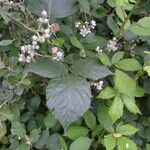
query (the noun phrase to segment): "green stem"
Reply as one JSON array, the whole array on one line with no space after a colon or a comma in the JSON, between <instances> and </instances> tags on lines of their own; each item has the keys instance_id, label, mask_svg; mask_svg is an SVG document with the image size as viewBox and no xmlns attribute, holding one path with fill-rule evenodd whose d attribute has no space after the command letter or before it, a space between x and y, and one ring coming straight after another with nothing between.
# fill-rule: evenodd
<instances>
[{"instance_id":1,"label":"green stem","mask_svg":"<svg viewBox=\"0 0 150 150\"><path fill-rule=\"evenodd\" d=\"M118 38L120 38L122 35L124 31L125 26L128 21L133 14L137 7L140 3L140 0L136 0L136 3L131 10L127 17L125 17L125 19L121 27L116 36Z\"/></svg>"}]
</instances>

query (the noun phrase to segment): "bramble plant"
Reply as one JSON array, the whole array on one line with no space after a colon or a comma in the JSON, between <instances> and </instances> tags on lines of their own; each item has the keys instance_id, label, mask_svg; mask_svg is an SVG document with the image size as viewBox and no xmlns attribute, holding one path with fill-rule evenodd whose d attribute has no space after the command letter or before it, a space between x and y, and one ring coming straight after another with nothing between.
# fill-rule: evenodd
<instances>
[{"instance_id":1,"label":"bramble plant","mask_svg":"<svg viewBox=\"0 0 150 150\"><path fill-rule=\"evenodd\" d=\"M150 7L150 0L144 0L83 0L0 0L0 77L1 81L0 88L0 149L3 150L74 150L150 150L150 77Z\"/></svg>"}]
</instances>

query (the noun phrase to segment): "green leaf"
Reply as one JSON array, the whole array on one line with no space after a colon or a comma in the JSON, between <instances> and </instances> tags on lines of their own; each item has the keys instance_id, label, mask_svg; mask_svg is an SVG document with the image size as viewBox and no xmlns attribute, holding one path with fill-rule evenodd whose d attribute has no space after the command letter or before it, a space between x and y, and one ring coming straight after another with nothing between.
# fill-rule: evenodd
<instances>
[{"instance_id":1,"label":"green leaf","mask_svg":"<svg viewBox=\"0 0 150 150\"><path fill-rule=\"evenodd\" d=\"M93 140L92 140L87 137L81 137L77 139L71 144L70 149L71 150L89 150L90 148L90 146Z\"/></svg>"},{"instance_id":2,"label":"green leaf","mask_svg":"<svg viewBox=\"0 0 150 150\"><path fill-rule=\"evenodd\" d=\"M137 146L136 145L133 141L126 137L121 137L119 138L118 139L117 144L118 150L137 150Z\"/></svg>"},{"instance_id":3,"label":"green leaf","mask_svg":"<svg viewBox=\"0 0 150 150\"><path fill-rule=\"evenodd\" d=\"M96 97L98 98L103 99L108 99L112 98L116 96L117 92L114 88L110 87L107 87L101 91L100 90L100 94Z\"/></svg>"},{"instance_id":4,"label":"green leaf","mask_svg":"<svg viewBox=\"0 0 150 150\"><path fill-rule=\"evenodd\" d=\"M13 115L11 111L10 110L6 104L5 106L1 107L0 110L0 121L6 121L8 118L8 120L12 120L13 119Z\"/></svg>"},{"instance_id":5,"label":"green leaf","mask_svg":"<svg viewBox=\"0 0 150 150\"><path fill-rule=\"evenodd\" d=\"M123 116L123 111L124 105L120 97L116 96L118 97L115 97L112 103L112 104L109 109L109 114L111 118L113 123L121 117Z\"/></svg>"},{"instance_id":6,"label":"green leaf","mask_svg":"<svg viewBox=\"0 0 150 150\"><path fill-rule=\"evenodd\" d=\"M84 119L87 126L91 129L95 128L96 124L96 118L93 112L89 111L87 111L84 115Z\"/></svg>"},{"instance_id":7,"label":"green leaf","mask_svg":"<svg viewBox=\"0 0 150 150\"><path fill-rule=\"evenodd\" d=\"M115 64L116 67L123 70L130 71L136 71L141 69L142 67L140 63L135 59L131 58L126 58L128 59L124 59L116 63Z\"/></svg>"},{"instance_id":8,"label":"green leaf","mask_svg":"<svg viewBox=\"0 0 150 150\"><path fill-rule=\"evenodd\" d=\"M73 14L74 12L75 14L76 8L74 6L74 0L62 0L64 1L56 0L26 0L26 3L31 12L32 12L37 15L41 16L41 13L43 9L47 11L48 12L50 17L61 18L69 16Z\"/></svg>"},{"instance_id":9,"label":"green leaf","mask_svg":"<svg viewBox=\"0 0 150 150\"><path fill-rule=\"evenodd\" d=\"M57 122L57 121L51 111L49 111L45 119L44 118L44 123L47 129L52 128Z\"/></svg>"},{"instance_id":10,"label":"green leaf","mask_svg":"<svg viewBox=\"0 0 150 150\"><path fill-rule=\"evenodd\" d=\"M25 138L26 132L24 125L19 122L14 122L12 125L11 131L13 135L16 135L21 138Z\"/></svg>"},{"instance_id":11,"label":"green leaf","mask_svg":"<svg viewBox=\"0 0 150 150\"><path fill-rule=\"evenodd\" d=\"M60 135L56 133L57 134L52 134L47 142L46 147L50 150L61 150L62 149L67 150L67 148L66 144L64 140Z\"/></svg>"},{"instance_id":12,"label":"green leaf","mask_svg":"<svg viewBox=\"0 0 150 150\"><path fill-rule=\"evenodd\" d=\"M39 139L40 135L40 130L39 129L35 129L31 131L29 138L30 138L30 142L33 143L37 141Z\"/></svg>"},{"instance_id":13,"label":"green leaf","mask_svg":"<svg viewBox=\"0 0 150 150\"><path fill-rule=\"evenodd\" d=\"M6 130L6 126L5 122L1 122L0 120L0 140L4 137L7 132Z\"/></svg>"},{"instance_id":14,"label":"green leaf","mask_svg":"<svg viewBox=\"0 0 150 150\"><path fill-rule=\"evenodd\" d=\"M74 65L72 65L70 69L74 74L82 76L86 78L92 79L95 80L99 80L97 79L103 78L112 74L107 67L103 66L101 66L99 62L95 60L87 59L83 60L81 60L77 61Z\"/></svg>"},{"instance_id":15,"label":"green leaf","mask_svg":"<svg viewBox=\"0 0 150 150\"><path fill-rule=\"evenodd\" d=\"M78 119L78 117L83 116L84 113L90 108L91 98L91 92L89 83L84 79L80 77L77 77L73 75L69 75L62 77L51 80L47 88L46 93L47 101L47 105L51 110L52 108L54 116L58 119L65 129L65 131L70 124Z\"/></svg>"},{"instance_id":16,"label":"green leaf","mask_svg":"<svg viewBox=\"0 0 150 150\"><path fill-rule=\"evenodd\" d=\"M108 113L108 108L105 104L101 103L100 103L99 107L98 105L97 114L98 120L100 124L101 124L103 128L109 132L114 132L113 125L110 117Z\"/></svg>"},{"instance_id":17,"label":"green leaf","mask_svg":"<svg viewBox=\"0 0 150 150\"><path fill-rule=\"evenodd\" d=\"M101 124L97 125L93 130L92 134L92 138L94 138L99 135L100 135L100 134L103 130L103 126L102 128Z\"/></svg>"},{"instance_id":18,"label":"green leaf","mask_svg":"<svg viewBox=\"0 0 150 150\"><path fill-rule=\"evenodd\" d=\"M139 109L135 102L134 98L133 97L125 96L127 95L122 95L121 97L123 101L123 102L128 110L133 113L136 114L138 113L141 114Z\"/></svg>"},{"instance_id":19,"label":"green leaf","mask_svg":"<svg viewBox=\"0 0 150 150\"><path fill-rule=\"evenodd\" d=\"M117 141L115 137L111 134L107 134L109 135L104 136L104 144L106 148L106 150L114 150L115 146L116 148Z\"/></svg>"},{"instance_id":20,"label":"green leaf","mask_svg":"<svg viewBox=\"0 0 150 150\"><path fill-rule=\"evenodd\" d=\"M48 143L49 137L49 131L47 130L45 130L41 132L41 136L40 137L36 142L35 144L34 142L34 147L38 149L41 149L45 144L46 146L47 141Z\"/></svg>"},{"instance_id":21,"label":"green leaf","mask_svg":"<svg viewBox=\"0 0 150 150\"><path fill-rule=\"evenodd\" d=\"M53 78L61 76L67 74L67 69L61 62L55 61L49 58L46 58L40 57L36 59L35 58L35 62L32 62L30 66L29 66L27 70L30 72L34 73L43 77L49 78Z\"/></svg>"},{"instance_id":22,"label":"green leaf","mask_svg":"<svg viewBox=\"0 0 150 150\"><path fill-rule=\"evenodd\" d=\"M150 17L145 17L141 19L136 23L131 26L130 30L136 34L136 35L143 36L150 36L150 25L149 27L150 21Z\"/></svg>"},{"instance_id":23,"label":"green leaf","mask_svg":"<svg viewBox=\"0 0 150 150\"><path fill-rule=\"evenodd\" d=\"M37 96L33 97L30 101L29 99L26 104L26 107L29 111L33 112L37 110L38 110L38 109L40 105L41 100L39 96Z\"/></svg>"},{"instance_id":24,"label":"green leaf","mask_svg":"<svg viewBox=\"0 0 150 150\"><path fill-rule=\"evenodd\" d=\"M90 5L89 1L85 0L77 0L79 3L80 11L86 13L86 14L90 14Z\"/></svg>"},{"instance_id":25,"label":"green leaf","mask_svg":"<svg viewBox=\"0 0 150 150\"><path fill-rule=\"evenodd\" d=\"M116 6L123 6L129 3L128 0L115 0Z\"/></svg>"},{"instance_id":26,"label":"green leaf","mask_svg":"<svg viewBox=\"0 0 150 150\"><path fill-rule=\"evenodd\" d=\"M109 57L104 53L101 53L99 56L99 58L104 65L111 66L111 62Z\"/></svg>"},{"instance_id":27,"label":"green leaf","mask_svg":"<svg viewBox=\"0 0 150 150\"><path fill-rule=\"evenodd\" d=\"M74 140L80 137L83 137L87 136L88 132L89 132L87 128L78 126L71 126L67 131L66 136L72 140Z\"/></svg>"},{"instance_id":28,"label":"green leaf","mask_svg":"<svg viewBox=\"0 0 150 150\"><path fill-rule=\"evenodd\" d=\"M123 135L130 136L128 135L133 135L139 130L133 126L132 126L128 124L124 125L121 125L117 127L116 132L121 134Z\"/></svg>"},{"instance_id":29,"label":"green leaf","mask_svg":"<svg viewBox=\"0 0 150 150\"><path fill-rule=\"evenodd\" d=\"M136 87L136 83L135 80L134 80L126 74L123 72L119 70L116 70L114 82L115 82L115 89L119 90L118 91L118 92L123 93L127 95L131 95L134 96L135 94Z\"/></svg>"},{"instance_id":30,"label":"green leaf","mask_svg":"<svg viewBox=\"0 0 150 150\"><path fill-rule=\"evenodd\" d=\"M26 144L25 142L21 142L21 143L17 148L17 150L30 150L30 145Z\"/></svg>"},{"instance_id":31,"label":"green leaf","mask_svg":"<svg viewBox=\"0 0 150 150\"><path fill-rule=\"evenodd\" d=\"M137 85L135 93L135 97L143 97L145 92L145 91L142 87L138 86Z\"/></svg>"},{"instance_id":32,"label":"green leaf","mask_svg":"<svg viewBox=\"0 0 150 150\"><path fill-rule=\"evenodd\" d=\"M114 64L121 60L123 58L124 54L124 52L120 51L122 52L118 52L114 54L111 60L111 63Z\"/></svg>"},{"instance_id":33,"label":"green leaf","mask_svg":"<svg viewBox=\"0 0 150 150\"><path fill-rule=\"evenodd\" d=\"M71 44L77 48L81 50L85 49L84 48L77 38L76 36L71 36L70 39Z\"/></svg>"},{"instance_id":34,"label":"green leaf","mask_svg":"<svg viewBox=\"0 0 150 150\"><path fill-rule=\"evenodd\" d=\"M107 20L107 24L109 28L113 31L114 35L116 35L118 33L119 29L119 28L117 24L113 19L111 15L109 16L108 16Z\"/></svg>"},{"instance_id":35,"label":"green leaf","mask_svg":"<svg viewBox=\"0 0 150 150\"><path fill-rule=\"evenodd\" d=\"M150 144L146 144L146 150L150 150Z\"/></svg>"},{"instance_id":36,"label":"green leaf","mask_svg":"<svg viewBox=\"0 0 150 150\"><path fill-rule=\"evenodd\" d=\"M13 40L4 40L0 41L0 46L7 46L12 44Z\"/></svg>"}]
</instances>

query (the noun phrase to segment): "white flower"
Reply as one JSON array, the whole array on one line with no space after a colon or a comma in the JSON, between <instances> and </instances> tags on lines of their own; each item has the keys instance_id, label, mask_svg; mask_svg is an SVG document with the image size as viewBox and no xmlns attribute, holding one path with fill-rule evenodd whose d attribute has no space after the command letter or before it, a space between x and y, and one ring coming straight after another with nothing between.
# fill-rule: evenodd
<instances>
[{"instance_id":1,"label":"white flower","mask_svg":"<svg viewBox=\"0 0 150 150\"><path fill-rule=\"evenodd\" d=\"M129 144L127 142L126 144L126 148L128 149L129 148Z\"/></svg>"},{"instance_id":2,"label":"white flower","mask_svg":"<svg viewBox=\"0 0 150 150\"><path fill-rule=\"evenodd\" d=\"M44 36L46 39L50 38L50 34L44 34Z\"/></svg>"},{"instance_id":3,"label":"white flower","mask_svg":"<svg viewBox=\"0 0 150 150\"><path fill-rule=\"evenodd\" d=\"M49 34L50 32L49 28L45 29L44 32L45 34Z\"/></svg>"},{"instance_id":4,"label":"white flower","mask_svg":"<svg viewBox=\"0 0 150 150\"><path fill-rule=\"evenodd\" d=\"M81 24L82 23L78 21L76 22L75 23L75 27L78 28L79 28Z\"/></svg>"},{"instance_id":5,"label":"white flower","mask_svg":"<svg viewBox=\"0 0 150 150\"><path fill-rule=\"evenodd\" d=\"M112 51L114 52L115 51L118 49L117 42L116 38L112 38L114 39L108 41L107 48L109 52Z\"/></svg>"},{"instance_id":6,"label":"white flower","mask_svg":"<svg viewBox=\"0 0 150 150\"><path fill-rule=\"evenodd\" d=\"M92 20L91 23L91 28L94 29L96 25L96 21L94 20Z\"/></svg>"},{"instance_id":7,"label":"white flower","mask_svg":"<svg viewBox=\"0 0 150 150\"><path fill-rule=\"evenodd\" d=\"M45 41L45 37L41 36L40 36L38 40L40 43L44 43Z\"/></svg>"},{"instance_id":8,"label":"white flower","mask_svg":"<svg viewBox=\"0 0 150 150\"><path fill-rule=\"evenodd\" d=\"M44 9L41 14L42 14L43 17L47 17L47 13Z\"/></svg>"},{"instance_id":9,"label":"white flower","mask_svg":"<svg viewBox=\"0 0 150 150\"><path fill-rule=\"evenodd\" d=\"M103 82L104 83L101 79L99 82L95 82L94 85L95 86L97 90L101 90L103 86Z\"/></svg>"},{"instance_id":10,"label":"white flower","mask_svg":"<svg viewBox=\"0 0 150 150\"><path fill-rule=\"evenodd\" d=\"M80 29L80 33L84 38L87 34L91 33L90 29L85 27L84 25L83 28Z\"/></svg>"},{"instance_id":11,"label":"white flower","mask_svg":"<svg viewBox=\"0 0 150 150\"><path fill-rule=\"evenodd\" d=\"M62 50L61 50L57 47L53 47L52 50L52 55L53 57L52 58L57 61L63 60L64 58L64 54Z\"/></svg>"},{"instance_id":12,"label":"white flower","mask_svg":"<svg viewBox=\"0 0 150 150\"><path fill-rule=\"evenodd\" d=\"M95 50L97 51L95 52L102 53L103 51L101 48L100 50L100 46L97 46Z\"/></svg>"},{"instance_id":13,"label":"white flower","mask_svg":"<svg viewBox=\"0 0 150 150\"><path fill-rule=\"evenodd\" d=\"M33 41L32 44L34 46L38 45L37 44L37 41Z\"/></svg>"},{"instance_id":14,"label":"white flower","mask_svg":"<svg viewBox=\"0 0 150 150\"><path fill-rule=\"evenodd\" d=\"M13 5L14 3L15 2L11 1L10 0L9 5Z\"/></svg>"},{"instance_id":15,"label":"white flower","mask_svg":"<svg viewBox=\"0 0 150 150\"><path fill-rule=\"evenodd\" d=\"M38 21L39 23L43 23L44 21L44 19L43 18L39 18Z\"/></svg>"},{"instance_id":16,"label":"white flower","mask_svg":"<svg viewBox=\"0 0 150 150\"><path fill-rule=\"evenodd\" d=\"M34 41L38 41L38 36L34 35L32 37L33 42Z\"/></svg>"},{"instance_id":17,"label":"white flower","mask_svg":"<svg viewBox=\"0 0 150 150\"><path fill-rule=\"evenodd\" d=\"M56 54L58 51L58 47L53 47L52 50L52 54Z\"/></svg>"},{"instance_id":18,"label":"white flower","mask_svg":"<svg viewBox=\"0 0 150 150\"><path fill-rule=\"evenodd\" d=\"M49 19L45 18L43 21L43 23L47 24L49 21Z\"/></svg>"}]
</instances>

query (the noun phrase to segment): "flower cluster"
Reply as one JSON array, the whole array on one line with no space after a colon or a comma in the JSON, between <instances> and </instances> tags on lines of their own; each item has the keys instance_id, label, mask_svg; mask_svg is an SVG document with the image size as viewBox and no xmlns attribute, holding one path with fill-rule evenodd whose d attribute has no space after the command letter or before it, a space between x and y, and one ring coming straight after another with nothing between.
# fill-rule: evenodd
<instances>
[{"instance_id":1,"label":"flower cluster","mask_svg":"<svg viewBox=\"0 0 150 150\"><path fill-rule=\"evenodd\" d=\"M134 57L136 53L136 48L137 44L133 44L130 49L130 53L131 57ZM132 42L134 42L133 40Z\"/></svg>"},{"instance_id":2,"label":"flower cluster","mask_svg":"<svg viewBox=\"0 0 150 150\"><path fill-rule=\"evenodd\" d=\"M60 49L57 47L53 47L52 50L52 56L53 60L60 61L60 60L63 61L64 57L64 52Z\"/></svg>"},{"instance_id":3,"label":"flower cluster","mask_svg":"<svg viewBox=\"0 0 150 150\"><path fill-rule=\"evenodd\" d=\"M21 46L21 54L19 54L19 61L22 62L28 62L29 63L32 59L34 56L34 50L32 46L33 45L28 44L30 45L27 45Z\"/></svg>"},{"instance_id":4,"label":"flower cluster","mask_svg":"<svg viewBox=\"0 0 150 150\"><path fill-rule=\"evenodd\" d=\"M113 51L114 52L118 49L117 40L115 37L113 39L108 41L107 48L107 49L109 52Z\"/></svg>"},{"instance_id":5,"label":"flower cluster","mask_svg":"<svg viewBox=\"0 0 150 150\"><path fill-rule=\"evenodd\" d=\"M97 46L95 49L96 52L98 53L102 53L104 51L99 47L101 46Z\"/></svg>"},{"instance_id":6,"label":"flower cluster","mask_svg":"<svg viewBox=\"0 0 150 150\"><path fill-rule=\"evenodd\" d=\"M96 87L97 90L102 90L103 84L104 82L101 80L92 84Z\"/></svg>"},{"instance_id":7,"label":"flower cluster","mask_svg":"<svg viewBox=\"0 0 150 150\"><path fill-rule=\"evenodd\" d=\"M38 19L38 29L36 34L32 36L32 44L22 46L21 49L21 53L19 55L19 61L21 62L25 62L29 63L32 60L36 53L35 53L39 48L39 44L42 43L43 43L50 38L52 34L55 34L58 30L59 32L59 25L56 23L52 23L50 26L49 22L48 15L46 11L44 9L41 14L43 16L39 18Z\"/></svg>"},{"instance_id":8,"label":"flower cluster","mask_svg":"<svg viewBox=\"0 0 150 150\"><path fill-rule=\"evenodd\" d=\"M91 29L95 29L96 25L96 21L94 20L93 20L90 22L86 21L83 25L81 22L77 22L75 23L75 27L79 29L80 31L80 36L81 34L84 38L87 34L91 33Z\"/></svg>"}]
</instances>

